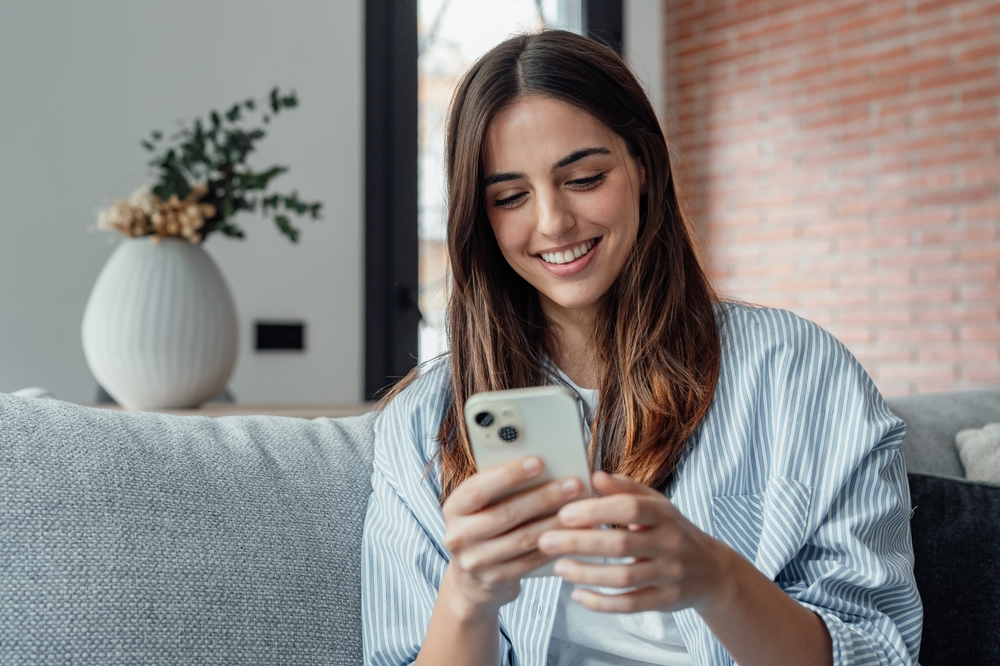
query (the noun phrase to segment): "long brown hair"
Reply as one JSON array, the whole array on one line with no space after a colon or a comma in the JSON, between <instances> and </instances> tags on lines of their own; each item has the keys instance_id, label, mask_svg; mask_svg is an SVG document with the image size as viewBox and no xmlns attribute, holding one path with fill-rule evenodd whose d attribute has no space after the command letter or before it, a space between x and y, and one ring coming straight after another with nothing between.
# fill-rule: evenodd
<instances>
[{"instance_id":1,"label":"long brown hair","mask_svg":"<svg viewBox=\"0 0 1000 666\"><path fill-rule=\"evenodd\" d=\"M600 439L600 469L623 474L662 491L672 478L690 437L709 409L719 373L720 343L713 307L717 299L698 261L678 204L664 137L650 102L624 62L613 50L593 40L563 31L547 31L508 38L479 59L461 80L453 100L445 138L449 202L447 230L452 283L448 314L452 400L439 431L443 502L456 486L477 471L462 416L464 403L473 393L551 383L546 366L554 345L536 290L512 269L502 255L487 217L483 186L482 144L488 126L498 111L527 96L543 96L569 103L591 114L623 139L634 159L646 169L647 193L641 197L638 237L619 275L601 301L594 334L600 370L600 399L590 449L593 458ZM412 374L390 396L412 380Z\"/></svg>"}]
</instances>

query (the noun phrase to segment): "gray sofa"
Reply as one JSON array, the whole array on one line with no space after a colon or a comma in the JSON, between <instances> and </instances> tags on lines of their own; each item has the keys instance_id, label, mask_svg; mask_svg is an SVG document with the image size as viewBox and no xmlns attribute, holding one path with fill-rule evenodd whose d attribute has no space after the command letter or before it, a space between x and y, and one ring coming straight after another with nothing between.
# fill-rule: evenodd
<instances>
[{"instance_id":1,"label":"gray sofa","mask_svg":"<svg viewBox=\"0 0 1000 666\"><path fill-rule=\"evenodd\" d=\"M359 539L369 490L373 416L308 421L275 417L202 418L116 412L0 394L0 664L361 664ZM1000 390L899 398L890 405L910 426L904 446L915 508L912 522L918 580L927 610L922 664L1000 663L1000 589L997 552L1000 523L1000 488L965 482L952 442L957 430L1000 421Z\"/></svg>"}]
</instances>

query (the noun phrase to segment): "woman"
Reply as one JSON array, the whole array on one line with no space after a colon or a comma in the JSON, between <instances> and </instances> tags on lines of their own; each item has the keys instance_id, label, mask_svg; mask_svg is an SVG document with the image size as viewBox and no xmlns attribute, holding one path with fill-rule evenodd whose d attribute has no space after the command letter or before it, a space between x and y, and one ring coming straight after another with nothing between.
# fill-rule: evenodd
<instances>
[{"instance_id":1,"label":"woman","mask_svg":"<svg viewBox=\"0 0 1000 666\"><path fill-rule=\"evenodd\" d=\"M699 265L677 204L663 135L648 100L619 57L595 42L564 31L512 37L474 64L457 89L447 133L449 196L448 240L453 279L449 316L451 357L407 378L389 399L376 427L375 466L363 546L365 652L372 664L769 664L912 664L917 660L922 613L912 574L908 492L900 447L905 425L889 412L867 375L836 339L790 313L717 302ZM584 498L581 481L565 478L499 501L506 490L542 472L535 457L477 472L461 417L464 401L475 392L560 382L576 390L588 423L595 498ZM555 559L558 576L521 579L525 573ZM606 564L583 564L564 555L604 555Z\"/></svg>"}]
</instances>

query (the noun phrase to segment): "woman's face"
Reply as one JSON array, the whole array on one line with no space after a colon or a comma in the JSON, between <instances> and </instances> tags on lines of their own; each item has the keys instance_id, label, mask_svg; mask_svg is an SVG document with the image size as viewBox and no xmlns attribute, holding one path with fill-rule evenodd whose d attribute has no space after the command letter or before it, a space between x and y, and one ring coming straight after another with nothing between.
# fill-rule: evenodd
<instances>
[{"instance_id":1,"label":"woman's face","mask_svg":"<svg viewBox=\"0 0 1000 666\"><path fill-rule=\"evenodd\" d=\"M485 175L484 194L488 217L502 253L513 269L538 290L543 308L549 317L562 315L574 317L595 306L619 274L635 242L639 221L639 198L645 187L645 175L640 165L631 157L623 140L590 114L568 103L544 97L528 97L499 112L488 127L483 147Z\"/></svg>"}]
</instances>

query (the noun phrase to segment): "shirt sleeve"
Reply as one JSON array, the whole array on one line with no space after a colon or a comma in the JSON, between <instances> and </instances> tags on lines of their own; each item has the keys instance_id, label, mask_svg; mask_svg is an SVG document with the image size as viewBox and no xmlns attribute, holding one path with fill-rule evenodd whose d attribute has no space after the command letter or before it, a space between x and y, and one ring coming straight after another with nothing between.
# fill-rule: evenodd
<instances>
[{"instance_id":1,"label":"shirt sleeve","mask_svg":"<svg viewBox=\"0 0 1000 666\"><path fill-rule=\"evenodd\" d=\"M800 321L797 349L780 363L782 380L775 383L785 419L779 435L790 444L786 468L800 470L792 474L811 487L803 545L775 580L789 595L821 616L831 634L835 666L908 665L917 663L922 625L922 608L913 573L913 554L909 523L911 508L904 462L900 448L906 425L891 413L870 378L844 346L816 325Z\"/></svg>"},{"instance_id":2,"label":"shirt sleeve","mask_svg":"<svg viewBox=\"0 0 1000 666\"><path fill-rule=\"evenodd\" d=\"M448 553L443 544L444 522L439 503L438 475L427 466L436 450L436 435L445 404L443 394L434 378L423 376L397 396L376 422L372 493L369 500L362 539L362 621L365 664L376 666L399 666L415 662L425 637L440 585L448 565ZM510 644L501 635L501 655L510 654Z\"/></svg>"},{"instance_id":3,"label":"shirt sleeve","mask_svg":"<svg viewBox=\"0 0 1000 666\"><path fill-rule=\"evenodd\" d=\"M909 527L910 503L903 459L898 447L873 451L851 476L819 527L811 536L797 558L785 570L779 582L792 597L818 614L826 624L832 638L834 666L914 665L918 655L922 622L922 607L913 576L913 557Z\"/></svg>"}]
</instances>

